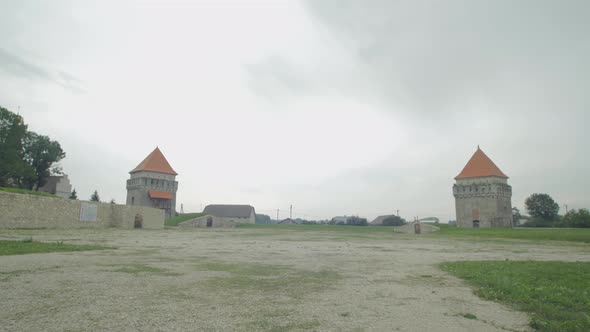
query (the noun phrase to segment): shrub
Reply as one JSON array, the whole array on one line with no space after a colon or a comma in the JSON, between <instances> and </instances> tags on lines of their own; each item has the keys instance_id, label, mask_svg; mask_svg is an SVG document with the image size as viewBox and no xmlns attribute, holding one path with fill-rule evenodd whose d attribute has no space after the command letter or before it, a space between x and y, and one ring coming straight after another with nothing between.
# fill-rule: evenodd
<instances>
[{"instance_id":1,"label":"shrub","mask_svg":"<svg viewBox=\"0 0 590 332\"><path fill-rule=\"evenodd\" d=\"M566 214L561 221L560 226L564 227L583 228L590 228L590 213L588 209L583 208L578 210L573 209Z\"/></svg>"},{"instance_id":2,"label":"shrub","mask_svg":"<svg viewBox=\"0 0 590 332\"><path fill-rule=\"evenodd\" d=\"M407 223L405 219L398 216L393 215L384 219L382 223L383 226L401 226Z\"/></svg>"}]
</instances>

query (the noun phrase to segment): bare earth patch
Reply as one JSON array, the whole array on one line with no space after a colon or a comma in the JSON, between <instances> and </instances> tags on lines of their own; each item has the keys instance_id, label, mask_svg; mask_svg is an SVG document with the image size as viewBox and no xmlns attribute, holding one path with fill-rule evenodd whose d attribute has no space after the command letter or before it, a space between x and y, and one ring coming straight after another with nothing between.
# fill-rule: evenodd
<instances>
[{"instance_id":1,"label":"bare earth patch","mask_svg":"<svg viewBox=\"0 0 590 332\"><path fill-rule=\"evenodd\" d=\"M111 331L121 330L278 331L327 330L360 331L529 331L527 316L496 303L479 299L467 285L437 268L436 263L461 260L554 260L589 261L588 245L572 243L541 244L524 241L478 241L395 234L336 234L324 231L294 232L253 229L208 230L204 229L141 231L107 229L103 230L70 230L0 231L1 240L32 236L39 241L61 241L65 243L100 245L119 248L114 250L0 256L0 330L53 331L76 330Z\"/></svg>"}]
</instances>

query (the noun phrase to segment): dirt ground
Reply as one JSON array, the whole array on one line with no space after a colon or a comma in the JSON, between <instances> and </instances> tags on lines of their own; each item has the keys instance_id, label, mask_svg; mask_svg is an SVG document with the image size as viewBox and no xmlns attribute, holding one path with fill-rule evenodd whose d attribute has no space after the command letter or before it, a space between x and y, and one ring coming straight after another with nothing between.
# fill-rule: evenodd
<instances>
[{"instance_id":1,"label":"dirt ground","mask_svg":"<svg viewBox=\"0 0 590 332\"><path fill-rule=\"evenodd\" d=\"M483 241L397 234L359 234L343 232L264 229L167 230L106 230L1 230L0 239L19 239L31 236L37 241L60 241L77 244L98 244L117 248L112 250L0 256L0 331L110 331L136 330L149 331L455 331L529 331L527 316L496 303L480 300L464 282L439 270L436 263L463 260L590 260L588 246L572 243L539 244L512 240ZM468 314L475 315L475 319L464 318Z\"/></svg>"}]
</instances>

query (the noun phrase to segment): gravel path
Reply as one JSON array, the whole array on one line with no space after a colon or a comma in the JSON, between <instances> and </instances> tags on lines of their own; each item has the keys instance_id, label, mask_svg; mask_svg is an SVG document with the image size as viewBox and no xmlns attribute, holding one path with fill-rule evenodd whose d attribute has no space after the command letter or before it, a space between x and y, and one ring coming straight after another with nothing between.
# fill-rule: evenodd
<instances>
[{"instance_id":1,"label":"gravel path","mask_svg":"<svg viewBox=\"0 0 590 332\"><path fill-rule=\"evenodd\" d=\"M337 232L304 232L256 229L135 231L107 229L103 230L70 230L0 231L0 239L33 237L36 241L56 241L113 246L116 250L0 256L0 331L117 331L130 330L153 331L301 331L528 331L528 317L496 303L480 300L463 282L439 270L436 266L438 262L464 260L590 260L588 245L577 244L539 244L523 241L492 241L452 240L430 236L343 233ZM474 314L477 319L466 319L464 314Z\"/></svg>"}]
</instances>

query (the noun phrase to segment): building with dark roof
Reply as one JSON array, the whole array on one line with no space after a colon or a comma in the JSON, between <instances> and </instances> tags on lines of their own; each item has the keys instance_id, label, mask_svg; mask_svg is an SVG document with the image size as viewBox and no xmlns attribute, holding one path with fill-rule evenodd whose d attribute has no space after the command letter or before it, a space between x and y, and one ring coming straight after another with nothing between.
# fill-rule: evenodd
<instances>
[{"instance_id":1,"label":"building with dark roof","mask_svg":"<svg viewBox=\"0 0 590 332\"><path fill-rule=\"evenodd\" d=\"M507 182L508 178L479 147L460 173L455 178L456 182L453 187L453 193L455 198L457 226L466 228L493 227L512 227L512 209L511 204L512 188Z\"/></svg>"},{"instance_id":2,"label":"building with dark roof","mask_svg":"<svg viewBox=\"0 0 590 332\"><path fill-rule=\"evenodd\" d=\"M178 182L174 180L177 174L170 165L158 147L155 148L141 163L130 172L130 178L127 182L127 205L135 205L153 207L165 210L165 217L169 218L175 215L176 198L176 194L178 187Z\"/></svg>"},{"instance_id":3,"label":"building with dark roof","mask_svg":"<svg viewBox=\"0 0 590 332\"><path fill-rule=\"evenodd\" d=\"M255 208L249 205L226 205L214 204L212 205L207 205L203 211L204 214L213 216L222 223L224 222L235 223L255 223Z\"/></svg>"}]
</instances>

